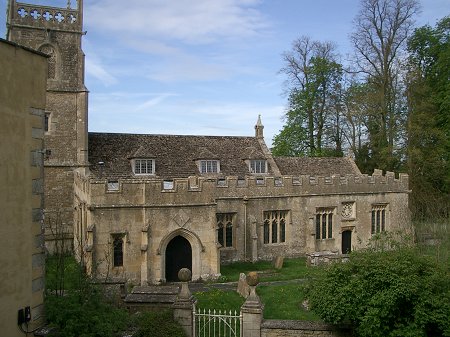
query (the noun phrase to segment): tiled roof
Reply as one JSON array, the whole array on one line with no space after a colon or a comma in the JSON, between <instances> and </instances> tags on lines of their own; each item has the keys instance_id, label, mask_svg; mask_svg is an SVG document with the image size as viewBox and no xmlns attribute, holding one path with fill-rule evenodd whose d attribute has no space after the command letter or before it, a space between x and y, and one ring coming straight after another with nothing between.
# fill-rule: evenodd
<instances>
[{"instance_id":1,"label":"tiled roof","mask_svg":"<svg viewBox=\"0 0 450 337\"><path fill-rule=\"evenodd\" d=\"M102 170L102 176L108 178L133 178L130 161L133 158L144 158L155 159L155 169L156 176L165 179L193 176L199 174L195 161L202 159L220 160L220 176L236 176L243 177L249 173L248 165L243 160L250 159L264 159L265 157L256 137L197 136L155 135L129 134L99 133L89 133L89 158L91 172L99 177L99 162L104 162Z\"/></svg>"},{"instance_id":2,"label":"tiled roof","mask_svg":"<svg viewBox=\"0 0 450 337\"><path fill-rule=\"evenodd\" d=\"M280 170L282 175L288 175L297 176L304 175L317 176L348 175L346 174L361 175L360 171L352 159L344 157L277 157L273 157Z\"/></svg>"}]
</instances>

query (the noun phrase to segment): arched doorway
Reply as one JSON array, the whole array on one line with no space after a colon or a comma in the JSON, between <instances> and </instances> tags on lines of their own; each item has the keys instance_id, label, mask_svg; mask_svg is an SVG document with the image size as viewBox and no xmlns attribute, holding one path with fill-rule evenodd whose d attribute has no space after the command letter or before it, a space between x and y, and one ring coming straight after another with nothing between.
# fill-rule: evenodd
<instances>
[{"instance_id":1,"label":"arched doorway","mask_svg":"<svg viewBox=\"0 0 450 337\"><path fill-rule=\"evenodd\" d=\"M349 254L351 251L351 238L352 232L351 230L347 230L342 232L342 254Z\"/></svg>"},{"instance_id":2,"label":"arched doorway","mask_svg":"<svg viewBox=\"0 0 450 337\"><path fill-rule=\"evenodd\" d=\"M165 274L167 282L171 282L178 281L178 271L182 268L189 268L192 272L192 249L190 244L188 240L181 236L176 236L167 244L165 256Z\"/></svg>"}]
</instances>

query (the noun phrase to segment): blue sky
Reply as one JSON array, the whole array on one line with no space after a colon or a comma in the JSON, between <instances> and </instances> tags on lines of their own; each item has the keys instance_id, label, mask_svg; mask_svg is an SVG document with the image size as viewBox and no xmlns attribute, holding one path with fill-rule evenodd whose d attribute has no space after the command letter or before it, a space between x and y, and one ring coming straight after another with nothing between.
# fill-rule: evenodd
<instances>
[{"instance_id":1,"label":"blue sky","mask_svg":"<svg viewBox=\"0 0 450 337\"><path fill-rule=\"evenodd\" d=\"M286 100L283 91L284 75L277 73L283 64L281 54L290 48L293 40L303 35L322 41L334 41L345 62L351 49L348 37L352 30L352 21L359 9L359 0L127 0L84 0L84 29L88 32L83 40L83 49L86 55L86 85L89 90L89 131L109 132L251 136L259 113L262 117L266 141L270 146L273 136L281 129ZM422 12L417 18L417 25L432 24L450 13L450 0L422 0ZM0 36L5 37L5 16L7 0L0 0ZM24 0L23 2L65 7L68 0Z\"/></svg>"}]
</instances>

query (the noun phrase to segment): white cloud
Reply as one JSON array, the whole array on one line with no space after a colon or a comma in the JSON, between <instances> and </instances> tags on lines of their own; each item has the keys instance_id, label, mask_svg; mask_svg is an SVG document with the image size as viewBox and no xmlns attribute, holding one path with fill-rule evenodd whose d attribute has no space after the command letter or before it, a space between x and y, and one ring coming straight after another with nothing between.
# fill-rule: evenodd
<instances>
[{"instance_id":1,"label":"white cloud","mask_svg":"<svg viewBox=\"0 0 450 337\"><path fill-rule=\"evenodd\" d=\"M135 37L140 36L161 39L169 39L190 44L199 44L215 42L225 38L243 38L257 35L259 31L268 27L265 17L256 8L260 0L192 0L188 1L178 0L128 0L125 5L120 1L100 0L90 4L86 4L85 17L86 24L96 30L103 29L120 34L127 34L132 33Z\"/></svg>"},{"instance_id":2,"label":"white cloud","mask_svg":"<svg viewBox=\"0 0 450 337\"><path fill-rule=\"evenodd\" d=\"M109 86L118 83L118 79L116 78L109 72L103 67L101 63L97 62L92 58L87 58L85 63L86 69L86 73L101 81L105 86Z\"/></svg>"},{"instance_id":3,"label":"white cloud","mask_svg":"<svg viewBox=\"0 0 450 337\"><path fill-rule=\"evenodd\" d=\"M162 93L164 94L159 94L152 98L147 100L141 104L137 105L135 109L137 111L139 111L147 109L155 106L159 104L167 98L171 96L175 96L175 94L167 93Z\"/></svg>"}]
</instances>

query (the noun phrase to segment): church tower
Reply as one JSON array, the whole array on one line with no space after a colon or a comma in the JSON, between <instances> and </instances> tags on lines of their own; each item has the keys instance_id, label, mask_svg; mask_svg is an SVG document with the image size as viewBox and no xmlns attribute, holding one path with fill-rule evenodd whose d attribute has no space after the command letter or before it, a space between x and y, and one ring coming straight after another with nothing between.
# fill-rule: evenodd
<instances>
[{"instance_id":1,"label":"church tower","mask_svg":"<svg viewBox=\"0 0 450 337\"><path fill-rule=\"evenodd\" d=\"M52 251L55 238L66 245L64 249L70 249L73 241L74 203L74 170L87 168L87 157L88 93L84 83L84 54L81 47L83 32L83 0L77 0L73 9L69 0L66 8L61 8L28 4L10 0L8 9L7 30L7 39L18 44L40 51L48 55L48 74L44 141L45 145L44 165L45 183L44 188L45 198L46 246Z\"/></svg>"}]
</instances>

